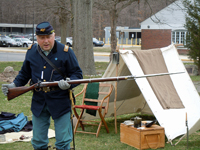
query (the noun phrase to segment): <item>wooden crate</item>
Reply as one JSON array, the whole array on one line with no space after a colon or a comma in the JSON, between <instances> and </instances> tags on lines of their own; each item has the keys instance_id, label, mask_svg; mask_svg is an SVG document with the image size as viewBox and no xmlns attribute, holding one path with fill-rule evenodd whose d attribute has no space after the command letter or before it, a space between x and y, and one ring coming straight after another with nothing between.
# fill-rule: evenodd
<instances>
[{"instance_id":1,"label":"wooden crate","mask_svg":"<svg viewBox=\"0 0 200 150\"><path fill-rule=\"evenodd\" d=\"M148 148L155 149L166 146L165 145L165 137L164 128L157 125L152 125L152 126L148 128L140 129L134 128L134 126L128 126L122 123L121 122L120 129L120 140L121 142L129 145L134 147L138 149L150 149Z\"/></svg>"}]
</instances>

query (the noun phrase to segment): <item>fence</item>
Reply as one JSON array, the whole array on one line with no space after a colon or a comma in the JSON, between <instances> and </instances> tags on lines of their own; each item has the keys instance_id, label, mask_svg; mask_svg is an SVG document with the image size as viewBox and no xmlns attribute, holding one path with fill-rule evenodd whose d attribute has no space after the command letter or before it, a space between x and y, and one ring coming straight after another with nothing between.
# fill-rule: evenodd
<instances>
[{"instance_id":1,"label":"fence","mask_svg":"<svg viewBox=\"0 0 200 150\"><path fill-rule=\"evenodd\" d=\"M141 38L135 38L127 39L129 38L123 39L122 38L120 39L117 38L117 45L141 45ZM110 44L111 42L109 38L105 41L105 38L103 38L103 42L106 44ZM99 38L99 41L101 41L101 38Z\"/></svg>"}]
</instances>

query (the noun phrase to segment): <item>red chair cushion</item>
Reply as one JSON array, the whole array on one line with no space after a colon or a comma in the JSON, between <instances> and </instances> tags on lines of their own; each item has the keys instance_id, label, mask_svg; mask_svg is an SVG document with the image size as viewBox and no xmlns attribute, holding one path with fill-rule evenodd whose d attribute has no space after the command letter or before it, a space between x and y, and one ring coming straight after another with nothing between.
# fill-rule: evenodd
<instances>
[{"instance_id":1,"label":"red chair cushion","mask_svg":"<svg viewBox=\"0 0 200 150\"><path fill-rule=\"evenodd\" d=\"M97 110L101 107L100 106L86 105L75 105L75 108L84 109ZM102 106L103 109L106 109L104 108L106 107Z\"/></svg>"}]
</instances>

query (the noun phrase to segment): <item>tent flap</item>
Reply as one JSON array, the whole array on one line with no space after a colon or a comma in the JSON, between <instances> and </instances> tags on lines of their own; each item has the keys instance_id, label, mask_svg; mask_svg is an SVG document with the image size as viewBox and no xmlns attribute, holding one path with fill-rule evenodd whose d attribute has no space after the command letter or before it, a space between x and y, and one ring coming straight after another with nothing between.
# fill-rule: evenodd
<instances>
[{"instance_id":1,"label":"tent flap","mask_svg":"<svg viewBox=\"0 0 200 150\"><path fill-rule=\"evenodd\" d=\"M163 108L164 109L183 108L184 108L184 106L180 98L177 93L175 88L169 75L164 75L166 76L162 76L148 77L147 79L157 98ZM169 73L166 66L162 53L160 49L153 49L151 50L145 50L139 51L137 50L133 51L145 75L148 74L154 74L165 73Z\"/></svg>"}]
</instances>

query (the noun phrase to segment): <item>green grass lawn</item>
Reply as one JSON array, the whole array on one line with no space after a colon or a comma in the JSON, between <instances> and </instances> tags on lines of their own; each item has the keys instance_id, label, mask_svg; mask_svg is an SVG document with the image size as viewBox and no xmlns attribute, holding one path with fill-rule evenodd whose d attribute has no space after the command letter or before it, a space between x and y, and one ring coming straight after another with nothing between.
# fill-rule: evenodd
<instances>
[{"instance_id":1,"label":"green grass lawn","mask_svg":"<svg viewBox=\"0 0 200 150\"><path fill-rule=\"evenodd\" d=\"M130 150L134 150L136 149L126 144L120 143L120 125L124 120L128 120L136 115L140 116L144 119L150 119L154 118L153 116L136 114L127 114L125 115L117 116L117 135L115 132L114 118L106 118L110 132L108 134L103 126L97 139L94 135L77 133L75 136L75 140L76 150ZM0 90L0 98L1 102L0 107L0 111L13 113L18 114L22 112L28 117L28 121L32 119L32 114L30 109L31 103L31 97L33 93L29 92L18 97L12 100L8 101ZM4 144L0 144L0 150L33 150L31 142L13 142L15 143ZM199 131L189 136L189 149L196 150L200 149L200 133ZM165 143L165 147L159 149L168 150L183 150L187 149L187 142L184 138L179 144L175 146L171 146L169 143ZM0 72L2 72L6 66L13 66L15 71L19 71L23 62L0 62ZM103 74L108 64L104 62L96 62L95 64L97 72ZM80 85L73 90L75 94L79 93L82 89L84 85ZM54 146L55 138L49 139L49 145ZM92 131L96 131L96 128L91 128L90 126L86 126L86 128ZM52 119L50 128L54 130L53 121ZM76 98L77 104L81 102L81 98ZM194 80L200 81L200 78L193 76ZM174 144L178 141L178 138L173 141ZM0 81L0 84L6 83L1 81ZM87 76L83 78L88 78Z\"/></svg>"},{"instance_id":2,"label":"green grass lawn","mask_svg":"<svg viewBox=\"0 0 200 150\"><path fill-rule=\"evenodd\" d=\"M93 51L96 52L109 52L110 54L111 50L111 47L93 47Z\"/></svg>"}]
</instances>

